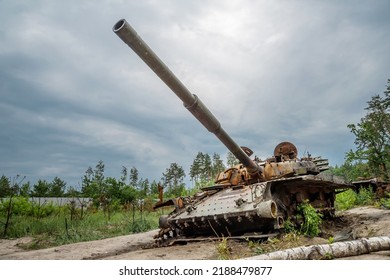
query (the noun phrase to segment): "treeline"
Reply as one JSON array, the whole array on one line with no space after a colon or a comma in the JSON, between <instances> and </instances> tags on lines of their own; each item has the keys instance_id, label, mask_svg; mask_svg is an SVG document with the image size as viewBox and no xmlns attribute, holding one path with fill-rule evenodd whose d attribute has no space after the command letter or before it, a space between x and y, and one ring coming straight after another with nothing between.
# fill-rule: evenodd
<instances>
[{"instance_id":1,"label":"treeline","mask_svg":"<svg viewBox=\"0 0 390 280\"><path fill-rule=\"evenodd\" d=\"M33 185L29 182L24 182L25 178L18 175L14 178L10 178L2 175L0 179L0 197L10 197L14 196L33 197L88 197L93 198L95 205L104 205L110 203L114 203L122 205L131 204L136 200L155 199L159 198L159 186L163 187L164 197L173 197L187 195L198 190L200 186L213 184L212 183L219 172L223 171L226 167L219 155L215 153L212 156L206 153L199 152L196 156L190 168L190 177L193 183L191 188L185 187L184 180L186 175L183 167L176 163L171 163L169 167L162 174L162 179L158 181L140 178L138 169L134 166L130 169L124 166L120 172L120 178L108 177L105 176L105 166L102 160L97 163L95 167L88 167L82 178L81 186L77 188L70 186L61 178L57 177L50 181L40 179ZM232 166L239 163L230 152L227 159L228 166Z\"/></svg>"}]
</instances>

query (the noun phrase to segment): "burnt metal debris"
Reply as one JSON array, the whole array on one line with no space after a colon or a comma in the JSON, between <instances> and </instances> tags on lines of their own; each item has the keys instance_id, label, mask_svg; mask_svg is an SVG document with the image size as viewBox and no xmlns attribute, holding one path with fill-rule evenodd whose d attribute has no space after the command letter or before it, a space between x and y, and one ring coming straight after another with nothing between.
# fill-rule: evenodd
<instances>
[{"instance_id":1,"label":"burnt metal debris","mask_svg":"<svg viewBox=\"0 0 390 280\"><path fill-rule=\"evenodd\" d=\"M372 191L375 194L376 198L382 198L386 197L387 194L390 194L390 182L385 181L379 178L371 178L369 179L365 178L360 180L354 181L352 181L352 184L355 191L358 192L362 189L368 189Z\"/></svg>"},{"instance_id":2,"label":"burnt metal debris","mask_svg":"<svg viewBox=\"0 0 390 280\"><path fill-rule=\"evenodd\" d=\"M185 238L190 239L203 236L246 236L267 236L284 227L286 220L297 221L297 206L305 200L327 216L333 216L335 211L334 203L336 193L352 187L353 186L322 172L328 169L328 160L320 157L313 157L309 154L303 158L298 158L297 148L291 142L283 142L277 145L272 157L262 160L257 157L250 158L253 152L245 147L241 147L229 136L215 117L196 95L192 94L141 38L126 20L122 19L114 25L113 30L157 75L183 102L185 106L208 131L214 134L239 161L239 165L221 172L217 177L213 186L203 188L200 192L188 197L180 197L158 202L153 208L168 206L175 208L170 214L161 216L159 221L160 231L155 237L158 242L165 243L170 240Z\"/></svg>"}]
</instances>

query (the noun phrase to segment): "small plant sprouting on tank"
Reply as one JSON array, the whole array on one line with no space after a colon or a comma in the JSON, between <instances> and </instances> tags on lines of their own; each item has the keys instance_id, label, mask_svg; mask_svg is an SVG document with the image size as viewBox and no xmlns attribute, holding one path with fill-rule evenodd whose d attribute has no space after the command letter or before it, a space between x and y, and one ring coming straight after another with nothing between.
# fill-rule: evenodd
<instances>
[{"instance_id":1,"label":"small plant sprouting on tank","mask_svg":"<svg viewBox=\"0 0 390 280\"><path fill-rule=\"evenodd\" d=\"M299 213L303 220L303 224L302 222L300 229L300 232L311 237L313 237L318 236L321 232L320 225L321 227L323 215L320 213L318 213L314 207L306 201L298 205L297 209Z\"/></svg>"}]
</instances>

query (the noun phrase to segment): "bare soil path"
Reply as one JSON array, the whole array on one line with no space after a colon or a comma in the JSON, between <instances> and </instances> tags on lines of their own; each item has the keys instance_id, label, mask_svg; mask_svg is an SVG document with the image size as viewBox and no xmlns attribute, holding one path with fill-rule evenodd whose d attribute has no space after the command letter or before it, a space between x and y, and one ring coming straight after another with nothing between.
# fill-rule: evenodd
<instances>
[{"instance_id":1,"label":"bare soil path","mask_svg":"<svg viewBox=\"0 0 390 280\"><path fill-rule=\"evenodd\" d=\"M122 259L153 260L174 260L178 259L185 260L208 260L217 259L221 256L217 249L218 241L203 241L168 247L145 249L144 248L153 243L153 235L157 233L157 229L153 231L94 241L69 244L45 249L26 251L20 248L20 244L32 242L32 238L24 238L12 240L8 240L0 239L0 259L7 260L32 260L36 259L41 260L54 260L58 259L69 260L94 259ZM335 237L335 241L350 240L364 237L383 236L390 236L390 210L380 209L369 207L360 207L338 213L338 220L332 223L328 223L324 229L322 238L300 238L297 246L327 243L329 236ZM254 254L247 242L228 241L228 245L232 258L236 259L250 256ZM349 259L390 259L390 251L385 251L371 254L348 258Z\"/></svg>"}]
</instances>

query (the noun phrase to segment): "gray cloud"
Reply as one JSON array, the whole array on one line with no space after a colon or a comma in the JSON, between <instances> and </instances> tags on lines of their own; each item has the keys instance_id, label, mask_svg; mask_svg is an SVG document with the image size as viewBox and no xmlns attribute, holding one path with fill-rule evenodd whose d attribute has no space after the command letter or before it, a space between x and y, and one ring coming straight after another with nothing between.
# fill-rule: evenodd
<instances>
[{"instance_id":1,"label":"gray cloud","mask_svg":"<svg viewBox=\"0 0 390 280\"><path fill-rule=\"evenodd\" d=\"M42 1L31 2L3 1L1 10L0 43L0 173L10 176L21 174L33 183L39 178L51 180L57 175L76 187L86 169L102 159L106 165L106 175L118 177L122 166L136 166L143 177L158 180L171 162L177 162L188 171L194 157L198 151L226 155L226 149L190 115L175 96L111 30L117 19L126 18L143 38L190 90L199 96L238 143L250 147L262 158L269 156L277 143L288 140L296 144L301 154L306 151L328 157L333 165L343 163L345 151L353 147L353 138L346 125L357 122L364 114L363 108L372 95L382 93L389 77L390 45L388 34L390 23L387 13L390 7L388 0L369 3L365 1L208 1L204 3L193 1L103 1Z\"/></svg>"}]
</instances>

